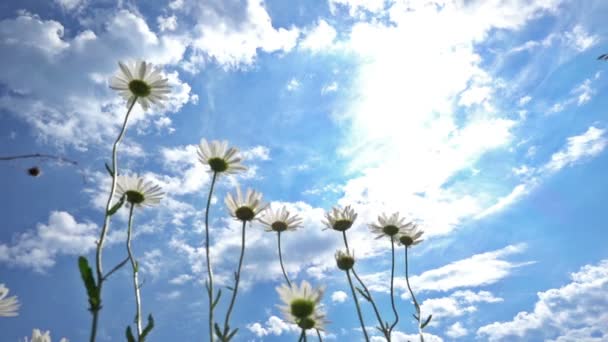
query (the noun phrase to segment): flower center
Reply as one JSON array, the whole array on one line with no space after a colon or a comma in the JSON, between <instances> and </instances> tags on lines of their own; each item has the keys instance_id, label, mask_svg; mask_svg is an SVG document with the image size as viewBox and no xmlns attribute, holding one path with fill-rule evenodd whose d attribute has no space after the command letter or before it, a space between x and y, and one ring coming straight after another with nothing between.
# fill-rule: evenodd
<instances>
[{"instance_id":1,"label":"flower center","mask_svg":"<svg viewBox=\"0 0 608 342\"><path fill-rule=\"evenodd\" d=\"M243 207L239 207L235 212L235 215L239 220L244 221L250 221L254 218L255 214L253 210L250 208L245 206L241 206Z\"/></svg>"},{"instance_id":2,"label":"flower center","mask_svg":"<svg viewBox=\"0 0 608 342\"><path fill-rule=\"evenodd\" d=\"M213 158L208 158L207 162L211 169L215 172L223 172L227 170L228 168L228 164L224 159L215 157Z\"/></svg>"},{"instance_id":3,"label":"flower center","mask_svg":"<svg viewBox=\"0 0 608 342\"><path fill-rule=\"evenodd\" d=\"M308 300L304 299L296 299L291 302L290 306L292 315L297 318L302 319L306 318L313 313L315 305L313 301Z\"/></svg>"},{"instance_id":4,"label":"flower center","mask_svg":"<svg viewBox=\"0 0 608 342\"><path fill-rule=\"evenodd\" d=\"M350 270L353 266L355 262L354 258L352 256L346 255L342 255L337 258L337 265L340 270L344 270L345 271Z\"/></svg>"},{"instance_id":5,"label":"flower center","mask_svg":"<svg viewBox=\"0 0 608 342\"><path fill-rule=\"evenodd\" d=\"M393 236L399 232L399 228L393 225L388 225L384 227L383 226L383 231L386 235L391 236Z\"/></svg>"},{"instance_id":6,"label":"flower center","mask_svg":"<svg viewBox=\"0 0 608 342\"><path fill-rule=\"evenodd\" d=\"M408 246L412 245L414 241L413 240L410 236L404 235L399 238L399 239L402 244L406 246Z\"/></svg>"},{"instance_id":7,"label":"flower center","mask_svg":"<svg viewBox=\"0 0 608 342\"><path fill-rule=\"evenodd\" d=\"M127 201L133 204L141 204L145 199L144 195L138 191L130 190L125 192L127 200Z\"/></svg>"},{"instance_id":8,"label":"flower center","mask_svg":"<svg viewBox=\"0 0 608 342\"><path fill-rule=\"evenodd\" d=\"M275 221L271 226L272 230L278 232L282 232L286 230L287 230L288 226L285 222L279 221Z\"/></svg>"},{"instance_id":9,"label":"flower center","mask_svg":"<svg viewBox=\"0 0 608 342\"><path fill-rule=\"evenodd\" d=\"M133 80L129 82L129 89L135 96L142 97L147 97L151 92L151 87L145 82L141 80Z\"/></svg>"},{"instance_id":10,"label":"flower center","mask_svg":"<svg viewBox=\"0 0 608 342\"><path fill-rule=\"evenodd\" d=\"M301 328L305 330L311 329L315 327L315 323L314 319L307 317L306 317L299 320L298 325Z\"/></svg>"},{"instance_id":11,"label":"flower center","mask_svg":"<svg viewBox=\"0 0 608 342\"><path fill-rule=\"evenodd\" d=\"M353 222L352 221L343 219L344 220L337 220L333 225L333 229L339 231L344 231L348 229L352 226Z\"/></svg>"}]
</instances>

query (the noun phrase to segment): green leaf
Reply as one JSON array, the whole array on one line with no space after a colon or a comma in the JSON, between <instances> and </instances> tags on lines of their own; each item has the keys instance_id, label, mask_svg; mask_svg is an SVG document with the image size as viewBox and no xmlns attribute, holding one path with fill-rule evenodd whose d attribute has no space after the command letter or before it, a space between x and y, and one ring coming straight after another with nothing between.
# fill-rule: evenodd
<instances>
[{"instance_id":1,"label":"green leaf","mask_svg":"<svg viewBox=\"0 0 608 342\"><path fill-rule=\"evenodd\" d=\"M234 288L230 286L227 286L225 287L231 291L234 291Z\"/></svg>"},{"instance_id":2,"label":"green leaf","mask_svg":"<svg viewBox=\"0 0 608 342\"><path fill-rule=\"evenodd\" d=\"M140 337L140 342L144 342L146 337L154 327L154 320L152 314L149 314L148 319L148 323L142 332L141 336Z\"/></svg>"},{"instance_id":3,"label":"green leaf","mask_svg":"<svg viewBox=\"0 0 608 342\"><path fill-rule=\"evenodd\" d=\"M432 314L430 315L429 315L425 322L421 325L421 329L424 329L430 322L432 318Z\"/></svg>"},{"instance_id":4,"label":"green leaf","mask_svg":"<svg viewBox=\"0 0 608 342\"><path fill-rule=\"evenodd\" d=\"M110 216L114 215L122 206L123 205L125 200L125 196L123 194L119 200L111 209L107 211L107 215Z\"/></svg>"},{"instance_id":5,"label":"green leaf","mask_svg":"<svg viewBox=\"0 0 608 342\"><path fill-rule=\"evenodd\" d=\"M419 321L419 319L417 315L416 314L412 314L416 321Z\"/></svg>"},{"instance_id":6,"label":"green leaf","mask_svg":"<svg viewBox=\"0 0 608 342\"><path fill-rule=\"evenodd\" d=\"M212 304L212 309L217 305L221 296L221 290L220 288L215 299Z\"/></svg>"},{"instance_id":7,"label":"green leaf","mask_svg":"<svg viewBox=\"0 0 608 342\"><path fill-rule=\"evenodd\" d=\"M215 332L219 339L222 340L223 340L223 335L218 324L216 322L214 325Z\"/></svg>"},{"instance_id":8,"label":"green leaf","mask_svg":"<svg viewBox=\"0 0 608 342\"><path fill-rule=\"evenodd\" d=\"M129 325L126 330L126 337L128 342L136 342L136 341L132 333L131 328Z\"/></svg>"},{"instance_id":9,"label":"green leaf","mask_svg":"<svg viewBox=\"0 0 608 342\"><path fill-rule=\"evenodd\" d=\"M229 334L226 339L228 341L229 341L235 336L238 331L238 328L237 328Z\"/></svg>"},{"instance_id":10,"label":"green leaf","mask_svg":"<svg viewBox=\"0 0 608 342\"><path fill-rule=\"evenodd\" d=\"M137 273L138 271L139 265L138 261L135 261L135 263L134 272Z\"/></svg>"},{"instance_id":11,"label":"green leaf","mask_svg":"<svg viewBox=\"0 0 608 342\"><path fill-rule=\"evenodd\" d=\"M89 311L98 311L100 308L100 301L99 292L94 280L92 270L89 266L86 257L80 256L78 260L78 264L82 280L84 284L87 291L88 299L90 306Z\"/></svg>"},{"instance_id":12,"label":"green leaf","mask_svg":"<svg viewBox=\"0 0 608 342\"><path fill-rule=\"evenodd\" d=\"M104 163L106 169L109 174L109 175L113 177L114 175L112 170L108 164L106 163Z\"/></svg>"},{"instance_id":13,"label":"green leaf","mask_svg":"<svg viewBox=\"0 0 608 342\"><path fill-rule=\"evenodd\" d=\"M362 297L366 299L366 300L371 302L371 298L363 292L364 291L359 288L360 287L355 287L358 292L359 292Z\"/></svg>"}]
</instances>

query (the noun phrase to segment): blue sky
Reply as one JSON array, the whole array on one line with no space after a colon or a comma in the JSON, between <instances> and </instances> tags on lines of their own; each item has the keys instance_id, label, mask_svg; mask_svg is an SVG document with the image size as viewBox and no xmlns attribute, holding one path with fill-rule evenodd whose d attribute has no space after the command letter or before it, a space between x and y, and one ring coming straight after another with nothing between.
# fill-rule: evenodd
<instances>
[{"instance_id":1,"label":"blue sky","mask_svg":"<svg viewBox=\"0 0 608 342\"><path fill-rule=\"evenodd\" d=\"M435 316L428 330L428 341L608 341L608 254L603 199L608 193L608 120L608 64L595 58L608 51L605 1L324 0L320 1L192 0L153 1L25 0L0 3L0 156L40 152L65 156L79 162L78 168L49 160L19 160L0 163L3 223L0 232L0 279L22 303L18 317L0 319L1 340L16 341L37 328L51 331L54 339L86 340L90 323L85 294L76 266L77 255L93 256L109 182L104 166L125 112L125 102L107 86L120 61L143 59L162 66L173 90L164 108L145 111L136 106L118 157L122 170L155 181L168 193L160 206L136 212L134 248L142 266L144 314L152 313L158 321L149 341L205 340L207 301L202 282L205 276L202 221L210 176L196 158L196 146L201 138L227 140L242 150L249 172L220 180L212 210L212 252L219 284L228 285L239 256L240 226L228 217L222 198L237 185L258 189L272 205L285 204L304 218L304 229L284 235L285 266L292 278L327 287L324 303L328 314L327 340L356 341L362 338L345 276L336 269L333 254L342 246L339 233L322 230L323 213L334 205L352 205L360 216L348 234L358 259L357 266L389 320L391 315L388 293L390 246L387 241L374 240L367 227L380 213L396 211L421 222L427 240L411 251L411 280L425 311ZM276 237L255 224L249 228L241 290L233 318L240 328L237 341L296 341L298 331L282 319L275 287L283 282L275 250ZM104 289L100 341L120 340L134 313L128 269L111 278ZM404 278L401 249L396 283L400 320L394 340L404 341L416 331ZM105 252L106 269L123 258L127 209L116 215ZM32 179L24 171L35 164L42 168L42 176ZM364 305L366 325L376 324L370 306Z\"/></svg>"}]
</instances>

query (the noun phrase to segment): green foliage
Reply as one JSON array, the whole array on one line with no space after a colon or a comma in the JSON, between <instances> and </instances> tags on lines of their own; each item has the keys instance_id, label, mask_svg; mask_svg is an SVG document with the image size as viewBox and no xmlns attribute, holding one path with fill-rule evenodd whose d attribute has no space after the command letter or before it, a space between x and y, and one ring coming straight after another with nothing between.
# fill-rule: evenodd
<instances>
[{"instance_id":1,"label":"green foliage","mask_svg":"<svg viewBox=\"0 0 608 342\"><path fill-rule=\"evenodd\" d=\"M98 311L101 307L101 302L99 290L94 280L92 270L88 263L87 259L81 255L78 260L78 264L82 280L87 291L88 299L90 306L89 310L93 312Z\"/></svg>"},{"instance_id":2,"label":"green foliage","mask_svg":"<svg viewBox=\"0 0 608 342\"><path fill-rule=\"evenodd\" d=\"M125 200L125 196L123 194L119 200L111 209L107 211L107 215L110 216L114 215L122 206L123 205Z\"/></svg>"},{"instance_id":3,"label":"green foliage","mask_svg":"<svg viewBox=\"0 0 608 342\"><path fill-rule=\"evenodd\" d=\"M430 322L432 318L432 314L430 315L429 315L425 322L421 325L421 329L424 329Z\"/></svg>"}]
</instances>

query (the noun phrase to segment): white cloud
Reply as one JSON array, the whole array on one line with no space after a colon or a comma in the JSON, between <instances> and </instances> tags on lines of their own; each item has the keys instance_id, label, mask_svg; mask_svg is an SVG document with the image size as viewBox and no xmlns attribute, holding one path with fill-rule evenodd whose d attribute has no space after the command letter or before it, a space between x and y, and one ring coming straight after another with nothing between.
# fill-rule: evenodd
<instances>
[{"instance_id":1,"label":"white cloud","mask_svg":"<svg viewBox=\"0 0 608 342\"><path fill-rule=\"evenodd\" d=\"M498 212L503 210L517 201L530 192L529 186L526 184L520 184L515 186L511 192L507 195L503 197L498 198L495 204L486 209L476 217L481 218Z\"/></svg>"},{"instance_id":2,"label":"white cloud","mask_svg":"<svg viewBox=\"0 0 608 342\"><path fill-rule=\"evenodd\" d=\"M289 91L294 91L300 88L301 84L296 78L293 78L287 83L286 88Z\"/></svg>"},{"instance_id":3,"label":"white cloud","mask_svg":"<svg viewBox=\"0 0 608 342\"><path fill-rule=\"evenodd\" d=\"M324 20L320 19L315 27L309 30L299 44L301 48L309 50L313 52L327 51L327 49L332 47L334 41L337 35L336 30L329 24Z\"/></svg>"},{"instance_id":4,"label":"white cloud","mask_svg":"<svg viewBox=\"0 0 608 342\"><path fill-rule=\"evenodd\" d=\"M571 275L572 282L560 288L551 289L538 293L538 299L532 312L520 312L510 322L495 322L477 329L477 335L492 342L497 341L529 340L566 341L600 341L608 335L608 295L608 260L604 260L595 265L587 265Z\"/></svg>"},{"instance_id":5,"label":"white cloud","mask_svg":"<svg viewBox=\"0 0 608 342\"><path fill-rule=\"evenodd\" d=\"M177 18L174 14L170 16L166 17L161 16L157 17L158 26L160 31L172 31L176 30L178 25L177 22Z\"/></svg>"},{"instance_id":6,"label":"white cloud","mask_svg":"<svg viewBox=\"0 0 608 342\"><path fill-rule=\"evenodd\" d=\"M238 67L242 65L251 65L255 60L258 49L264 52L288 52L294 48L300 33L298 29L294 27L288 29L273 27L271 18L264 6L263 0L247 0L244 7L242 1L230 0L232 1L216 1L202 2L194 1L188 4L196 16L197 24L192 30L193 39L192 46L199 52L227 68ZM195 60L190 61L195 64L200 64ZM194 59L200 56L193 54Z\"/></svg>"},{"instance_id":7,"label":"white cloud","mask_svg":"<svg viewBox=\"0 0 608 342\"><path fill-rule=\"evenodd\" d=\"M564 36L567 44L568 44L576 48L580 53L588 49L594 45L599 41L599 36L589 35L583 27L577 24L570 32L566 32Z\"/></svg>"},{"instance_id":8,"label":"white cloud","mask_svg":"<svg viewBox=\"0 0 608 342\"><path fill-rule=\"evenodd\" d=\"M3 54L3 71L0 75L0 81L19 95L10 92L0 97L0 108L9 112L30 124L39 138L60 145L70 145L85 151L90 144L102 144L115 137L126 112L124 100L107 87L107 80L118 68L116 62L137 56L157 64L175 64L181 60L187 44L181 37L158 35L151 31L144 19L126 10L121 10L108 17L101 30L76 32L69 38L63 37L64 26L55 20L45 20L34 14L22 12L15 18L8 18L0 21L0 49L12 52ZM167 74L173 90L163 112L150 111L143 113L137 105L131 116L130 127L141 129L153 120L179 110L189 100L190 86L181 81L177 72ZM39 77L42 70L45 77Z\"/></svg>"},{"instance_id":9,"label":"white cloud","mask_svg":"<svg viewBox=\"0 0 608 342\"><path fill-rule=\"evenodd\" d=\"M194 278L192 275L188 274L181 274L169 280L169 283L175 285L181 285L186 283L194 279Z\"/></svg>"},{"instance_id":10,"label":"white cloud","mask_svg":"<svg viewBox=\"0 0 608 342\"><path fill-rule=\"evenodd\" d=\"M141 266L141 271L143 275L148 275L154 278L158 277L164 264L163 252L159 249L153 249L144 252L143 256L137 257L136 258Z\"/></svg>"},{"instance_id":11,"label":"white cloud","mask_svg":"<svg viewBox=\"0 0 608 342\"><path fill-rule=\"evenodd\" d=\"M519 107L520 106L524 106L529 103L532 99L532 97L528 95L521 97L518 102Z\"/></svg>"},{"instance_id":12,"label":"white cloud","mask_svg":"<svg viewBox=\"0 0 608 342\"><path fill-rule=\"evenodd\" d=\"M348 297L347 293L343 291L334 291L331 296L331 298L332 302L343 303Z\"/></svg>"},{"instance_id":13,"label":"white cloud","mask_svg":"<svg viewBox=\"0 0 608 342\"><path fill-rule=\"evenodd\" d=\"M334 81L335 82L333 82L322 87L321 92L322 95L324 95L331 92L336 92L338 89L338 83Z\"/></svg>"},{"instance_id":14,"label":"white cloud","mask_svg":"<svg viewBox=\"0 0 608 342\"><path fill-rule=\"evenodd\" d=\"M606 130L590 126L585 133L577 136L568 137L566 146L551 156L551 160L544 166L544 170L555 172L567 166L571 166L583 158L589 158L597 155L603 151L608 141L604 134Z\"/></svg>"},{"instance_id":15,"label":"white cloud","mask_svg":"<svg viewBox=\"0 0 608 342\"><path fill-rule=\"evenodd\" d=\"M509 275L514 269L530 263L517 263L505 260L509 256L523 252L526 249L524 244L510 245L501 249L474 255L466 259L462 259L436 269L425 271L420 275L409 278L413 287L425 291L446 291L457 288L479 286L493 284ZM409 293L404 293L401 298L409 298Z\"/></svg>"},{"instance_id":16,"label":"white cloud","mask_svg":"<svg viewBox=\"0 0 608 342\"><path fill-rule=\"evenodd\" d=\"M55 0L55 2L61 6L64 9L68 11L76 10L83 7L84 3L85 5L85 0Z\"/></svg>"},{"instance_id":17,"label":"white cloud","mask_svg":"<svg viewBox=\"0 0 608 342\"><path fill-rule=\"evenodd\" d=\"M296 333L300 331L300 329L297 325L290 323L285 322L285 321L278 317L273 315L263 324L257 322L247 325L247 328L257 336L262 337L269 335L281 336L285 332L289 332Z\"/></svg>"},{"instance_id":18,"label":"white cloud","mask_svg":"<svg viewBox=\"0 0 608 342\"><path fill-rule=\"evenodd\" d=\"M28 231L15 236L13 244L0 244L0 261L12 265L30 268L38 272L42 272L54 265L58 255L79 255L86 254L94 249L97 236L97 225L91 222L84 222L80 223L70 214L64 211L52 211L49 216L48 223L39 223L35 231Z\"/></svg>"},{"instance_id":19,"label":"white cloud","mask_svg":"<svg viewBox=\"0 0 608 342\"><path fill-rule=\"evenodd\" d=\"M404 342L419 341L421 337L417 334L407 334L400 331L394 330L391 337L391 341L398 342ZM425 342L443 342L443 339L439 336L428 333L423 333L424 339ZM383 337L379 336L370 336L370 341L375 342L384 342L387 340Z\"/></svg>"},{"instance_id":20,"label":"white cloud","mask_svg":"<svg viewBox=\"0 0 608 342\"><path fill-rule=\"evenodd\" d=\"M457 322L448 327L446 334L447 336L454 339L466 336L468 333L468 329L464 328L460 322Z\"/></svg>"},{"instance_id":21,"label":"white cloud","mask_svg":"<svg viewBox=\"0 0 608 342\"><path fill-rule=\"evenodd\" d=\"M337 10L342 7L348 9L350 16L365 17L365 11L371 12L373 14L377 14L381 12L384 8L385 0L329 0L330 11L333 15L337 15Z\"/></svg>"},{"instance_id":22,"label":"white cloud","mask_svg":"<svg viewBox=\"0 0 608 342\"><path fill-rule=\"evenodd\" d=\"M476 303L496 303L504 300L501 298L495 297L492 293L485 291L474 292L470 290L466 290L462 291L457 291L446 297L425 299L421 304L421 311L424 318L431 314L434 316L431 322L431 326L438 325L443 318L458 317L478 311L477 309Z\"/></svg>"}]
</instances>

